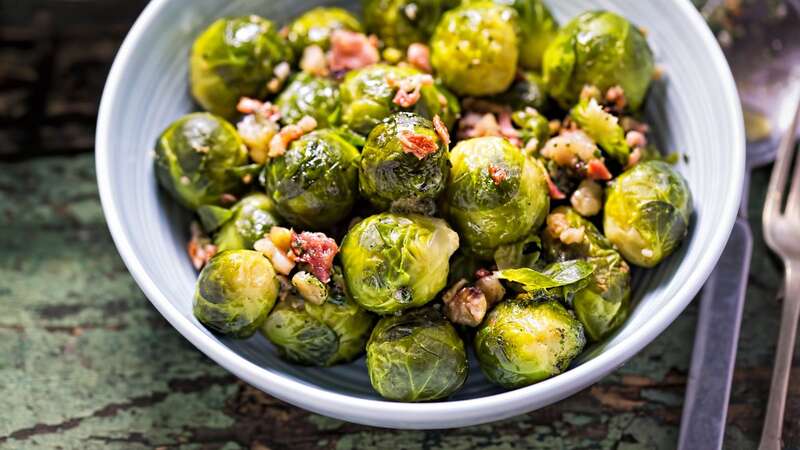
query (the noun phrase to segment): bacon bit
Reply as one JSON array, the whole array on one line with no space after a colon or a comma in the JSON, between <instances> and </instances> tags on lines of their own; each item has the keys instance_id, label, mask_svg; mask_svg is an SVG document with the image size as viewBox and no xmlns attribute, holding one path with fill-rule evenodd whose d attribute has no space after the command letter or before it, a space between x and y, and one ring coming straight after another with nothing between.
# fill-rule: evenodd
<instances>
[{"instance_id":1,"label":"bacon bit","mask_svg":"<svg viewBox=\"0 0 800 450\"><path fill-rule=\"evenodd\" d=\"M635 147L631 153L629 157L628 162L626 166L626 169L634 166L640 162L642 155L642 148L640 147Z\"/></svg>"},{"instance_id":2,"label":"bacon bit","mask_svg":"<svg viewBox=\"0 0 800 450\"><path fill-rule=\"evenodd\" d=\"M588 162L587 167L587 176L594 180L610 180L612 177L612 175L606 166L604 162L600 159L593 159Z\"/></svg>"},{"instance_id":3,"label":"bacon bit","mask_svg":"<svg viewBox=\"0 0 800 450\"><path fill-rule=\"evenodd\" d=\"M432 137L426 135L411 133L413 132L405 131L398 134L398 137L405 153L410 153L421 160L427 156L434 153L438 150L438 146L436 142Z\"/></svg>"},{"instance_id":4,"label":"bacon bit","mask_svg":"<svg viewBox=\"0 0 800 450\"><path fill-rule=\"evenodd\" d=\"M291 250L297 257L297 261L308 264L311 271L318 279L324 283L329 282L334 258L339 249L335 241L322 233L303 232L301 233L292 235Z\"/></svg>"},{"instance_id":5,"label":"bacon bit","mask_svg":"<svg viewBox=\"0 0 800 450\"><path fill-rule=\"evenodd\" d=\"M298 123L285 126L270 140L268 157L273 158L283 155L288 147L290 143L316 128L317 124L316 120L309 116L304 116Z\"/></svg>"},{"instance_id":6,"label":"bacon bit","mask_svg":"<svg viewBox=\"0 0 800 450\"><path fill-rule=\"evenodd\" d=\"M647 141L646 136L642 133L638 131L633 130L626 133L626 142L630 147L635 148L639 148L647 146Z\"/></svg>"},{"instance_id":7,"label":"bacon bit","mask_svg":"<svg viewBox=\"0 0 800 450\"><path fill-rule=\"evenodd\" d=\"M263 102L259 100L247 97L241 97L237 105L237 111L243 114L255 114L268 120L277 121L280 117L280 112L278 107L269 102Z\"/></svg>"},{"instance_id":8,"label":"bacon bit","mask_svg":"<svg viewBox=\"0 0 800 450\"><path fill-rule=\"evenodd\" d=\"M191 237L187 245L187 252L190 258L192 264L196 270L201 270L217 252L217 246L212 244L210 238L203 233L198 223L192 221L190 228Z\"/></svg>"},{"instance_id":9,"label":"bacon bit","mask_svg":"<svg viewBox=\"0 0 800 450\"><path fill-rule=\"evenodd\" d=\"M478 268L475 273L475 277L476 279L480 279L487 276L492 275L492 272L484 268Z\"/></svg>"},{"instance_id":10,"label":"bacon bit","mask_svg":"<svg viewBox=\"0 0 800 450\"><path fill-rule=\"evenodd\" d=\"M398 87L398 91L393 99L393 103L405 108L409 108L415 105L421 97L421 88L424 86L429 86L433 85L434 81L431 75L427 74L414 75L397 80L392 77L386 77L387 84L391 87Z\"/></svg>"},{"instance_id":11,"label":"bacon bit","mask_svg":"<svg viewBox=\"0 0 800 450\"><path fill-rule=\"evenodd\" d=\"M328 62L331 70L335 72L352 70L362 68L378 62L380 58L378 50L378 42L375 36L368 37L362 33L339 29L334 31L331 36L331 49L328 54Z\"/></svg>"},{"instance_id":12,"label":"bacon bit","mask_svg":"<svg viewBox=\"0 0 800 450\"><path fill-rule=\"evenodd\" d=\"M408 47L407 54L407 61L414 67L428 73L432 72L432 69L430 61L430 50L427 45L420 43L413 43Z\"/></svg>"},{"instance_id":13,"label":"bacon bit","mask_svg":"<svg viewBox=\"0 0 800 450\"><path fill-rule=\"evenodd\" d=\"M550 198L557 200L562 200L566 198L566 196L557 186L552 180L549 174L545 170L545 177L547 182Z\"/></svg>"},{"instance_id":14,"label":"bacon bit","mask_svg":"<svg viewBox=\"0 0 800 450\"><path fill-rule=\"evenodd\" d=\"M627 103L624 91L622 87L617 85L608 89L606 93L606 101L614 105L615 109L618 111L622 111Z\"/></svg>"},{"instance_id":15,"label":"bacon bit","mask_svg":"<svg viewBox=\"0 0 800 450\"><path fill-rule=\"evenodd\" d=\"M523 144L520 138L519 132L513 126L511 118L511 113L508 111L504 111L499 114L498 120L500 135L506 138L513 144L521 148Z\"/></svg>"},{"instance_id":16,"label":"bacon bit","mask_svg":"<svg viewBox=\"0 0 800 450\"><path fill-rule=\"evenodd\" d=\"M224 193L220 195L220 203L224 205L229 205L234 203L238 200L237 197L229 193Z\"/></svg>"},{"instance_id":17,"label":"bacon bit","mask_svg":"<svg viewBox=\"0 0 800 450\"><path fill-rule=\"evenodd\" d=\"M439 115L435 115L433 119L433 123L435 131L446 147L450 147L449 146L451 142L449 133L448 129L441 119Z\"/></svg>"},{"instance_id":18,"label":"bacon bit","mask_svg":"<svg viewBox=\"0 0 800 450\"><path fill-rule=\"evenodd\" d=\"M316 45L312 45L305 48L300 63L300 67L302 71L312 75L323 77L328 76L330 72L325 54L322 48Z\"/></svg>"},{"instance_id":19,"label":"bacon bit","mask_svg":"<svg viewBox=\"0 0 800 450\"><path fill-rule=\"evenodd\" d=\"M497 166L493 164L489 164L488 169L489 174L493 181L496 186L499 186L503 181L507 179L508 175L507 171L501 167Z\"/></svg>"}]
</instances>

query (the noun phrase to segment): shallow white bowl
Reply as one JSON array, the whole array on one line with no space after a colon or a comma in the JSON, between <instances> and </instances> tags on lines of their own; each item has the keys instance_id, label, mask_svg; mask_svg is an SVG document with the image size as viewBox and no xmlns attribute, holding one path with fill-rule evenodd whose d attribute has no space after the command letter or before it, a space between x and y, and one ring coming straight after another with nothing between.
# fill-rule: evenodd
<instances>
[{"instance_id":1,"label":"shallow white bowl","mask_svg":"<svg viewBox=\"0 0 800 450\"><path fill-rule=\"evenodd\" d=\"M583 11L602 8L617 11L648 30L650 42L666 72L666 81L653 87L646 112L662 148L687 155L679 165L694 194L696 211L687 243L656 270L638 274L634 283L635 308L626 323L608 342L590 349L565 373L529 387L505 392L489 384L474 363L466 387L448 401L417 404L384 402L371 390L363 361L327 369L293 366L280 360L268 342L260 336L244 341L221 338L207 331L194 318L190 309L196 274L185 254L188 215L158 191L153 171L152 148L157 136L167 124L194 108L188 94L187 57L194 36L218 16L257 13L281 23L312 6L323 4L355 5L358 1L238 0L153 0L132 28L116 58L103 95L97 128L96 149L97 175L105 215L120 254L142 290L169 322L199 349L245 381L277 397L314 412L364 424L401 428L446 428L500 420L550 404L583 389L623 364L664 330L690 302L712 270L726 242L737 211L744 168L744 136L740 106L729 69L717 43L701 17L687 0L547 0L561 23Z\"/></svg>"}]
</instances>

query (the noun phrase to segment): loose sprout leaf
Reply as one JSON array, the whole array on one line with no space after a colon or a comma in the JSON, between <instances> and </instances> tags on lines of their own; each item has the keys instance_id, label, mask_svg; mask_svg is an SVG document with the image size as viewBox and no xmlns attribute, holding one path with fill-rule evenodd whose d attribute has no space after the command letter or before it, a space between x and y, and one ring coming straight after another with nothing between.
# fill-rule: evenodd
<instances>
[{"instance_id":1,"label":"loose sprout leaf","mask_svg":"<svg viewBox=\"0 0 800 450\"><path fill-rule=\"evenodd\" d=\"M234 213L231 209L221 207L213 205L203 205L198 208L197 212L203 227L206 232L210 233L220 228L221 226L232 218Z\"/></svg>"},{"instance_id":2,"label":"loose sprout leaf","mask_svg":"<svg viewBox=\"0 0 800 450\"><path fill-rule=\"evenodd\" d=\"M627 164L630 153L630 149L626 141L623 128L619 125L617 117L603 110L595 99L589 101L583 100L571 110L570 117L611 157L623 165Z\"/></svg>"},{"instance_id":3,"label":"loose sprout leaf","mask_svg":"<svg viewBox=\"0 0 800 450\"><path fill-rule=\"evenodd\" d=\"M527 268L507 269L498 271L498 277L513 282L520 284L526 291L530 292L567 286L582 281L591 275L594 269L588 262L580 260L572 260L570 261L560 262L549 265L545 270L541 272Z\"/></svg>"}]
</instances>

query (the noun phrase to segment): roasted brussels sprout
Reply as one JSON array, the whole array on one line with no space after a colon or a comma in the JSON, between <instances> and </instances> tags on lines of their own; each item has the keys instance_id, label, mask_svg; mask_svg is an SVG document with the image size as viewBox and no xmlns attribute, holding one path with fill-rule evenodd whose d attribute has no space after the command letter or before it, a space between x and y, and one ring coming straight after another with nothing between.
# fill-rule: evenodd
<instances>
[{"instance_id":1,"label":"roasted brussels sprout","mask_svg":"<svg viewBox=\"0 0 800 450\"><path fill-rule=\"evenodd\" d=\"M512 110L523 110L528 107L533 108L541 112L548 108L548 99L545 85L541 76L535 72L521 72L517 78L512 84L508 90L493 97L493 100L498 104L510 106Z\"/></svg>"},{"instance_id":2,"label":"roasted brussels sprout","mask_svg":"<svg viewBox=\"0 0 800 450\"><path fill-rule=\"evenodd\" d=\"M445 10L458 6L459 0L362 0L363 10L366 26L369 31L378 35L387 46L405 50L410 44L427 42Z\"/></svg>"},{"instance_id":3,"label":"roasted brussels sprout","mask_svg":"<svg viewBox=\"0 0 800 450\"><path fill-rule=\"evenodd\" d=\"M530 69L537 69L541 68L543 55L548 45L557 32L558 26L552 15L542 0L493 0L494 3L511 7L517 12L519 32L519 63L522 67Z\"/></svg>"},{"instance_id":4,"label":"roasted brussels sprout","mask_svg":"<svg viewBox=\"0 0 800 450\"><path fill-rule=\"evenodd\" d=\"M305 365L327 366L352 360L363 352L375 319L373 315L362 308L344 294L341 273L333 275L333 288L323 303L316 304L291 295L279 303L268 317L261 328L262 332L279 350L281 356L292 362Z\"/></svg>"},{"instance_id":5,"label":"roasted brussels sprout","mask_svg":"<svg viewBox=\"0 0 800 450\"><path fill-rule=\"evenodd\" d=\"M529 158L525 157L521 151L506 140L498 137L481 137L460 142L452 151L450 158L452 166L446 193L445 212L464 241L465 247L473 253L484 258L491 258L496 248L501 245L513 243L525 237L543 222L549 209L549 199L546 179L543 170Z\"/></svg>"},{"instance_id":6,"label":"roasted brussels sprout","mask_svg":"<svg viewBox=\"0 0 800 450\"><path fill-rule=\"evenodd\" d=\"M620 86L623 90L627 103L632 110L637 110L643 102L652 77L654 66L653 54L644 36L639 29L619 15L604 10L580 14L561 29L545 51L543 62L543 73L549 94L559 102L564 109L576 104L585 85L595 86L603 92L614 86Z\"/></svg>"},{"instance_id":7,"label":"roasted brussels sprout","mask_svg":"<svg viewBox=\"0 0 800 450\"><path fill-rule=\"evenodd\" d=\"M229 118L235 115L237 103L242 96L257 98L263 98L267 93L267 83L275 77L275 67L284 62L291 62L293 55L290 47L277 33L275 25L270 21L254 15L246 16L220 19L211 24L195 41L192 49L190 61L190 81L192 94L198 103L207 111Z\"/></svg>"},{"instance_id":8,"label":"roasted brussels sprout","mask_svg":"<svg viewBox=\"0 0 800 450\"><path fill-rule=\"evenodd\" d=\"M286 37L296 54L301 55L306 46L315 45L327 51L330 47L330 37L333 32L340 29L357 32L362 32L363 30L359 20L346 10L335 7L318 7L309 10L297 18L288 26Z\"/></svg>"},{"instance_id":9,"label":"roasted brussels sprout","mask_svg":"<svg viewBox=\"0 0 800 450\"><path fill-rule=\"evenodd\" d=\"M502 302L491 311L478 330L475 339L475 350L482 370L489 380L506 388L517 388L538 382L563 372L577 355L583 350L586 340L581 323L556 300L515 299Z\"/></svg>"},{"instance_id":10,"label":"roasted brussels sprout","mask_svg":"<svg viewBox=\"0 0 800 450\"><path fill-rule=\"evenodd\" d=\"M384 210L390 207L394 209L417 212L431 211L435 208L434 201L444 189L449 171L448 150L447 146L437 134L431 121L415 114L402 112L392 115L376 126L369 135L367 142L362 151L359 179L360 192L377 207ZM418 153L418 148L430 152L429 154ZM429 148L422 149L423 145L414 142L424 142Z\"/></svg>"},{"instance_id":11,"label":"roasted brussels sprout","mask_svg":"<svg viewBox=\"0 0 800 450\"><path fill-rule=\"evenodd\" d=\"M387 316L380 320L373 331L367 344L367 367L372 386L382 396L391 400L411 402L435 400L449 396L458 390L465 382L468 371L467 359L464 344L455 329L436 308L426 307L406 312L398 316Z\"/></svg>"},{"instance_id":12,"label":"roasted brussels sprout","mask_svg":"<svg viewBox=\"0 0 800 450\"><path fill-rule=\"evenodd\" d=\"M311 229L326 229L348 216L357 194L359 153L357 149L332 130L319 130L308 134L293 142L284 155L274 159L266 166L262 177L268 194L275 203L278 213L290 223Z\"/></svg>"},{"instance_id":13,"label":"roasted brussels sprout","mask_svg":"<svg viewBox=\"0 0 800 450\"><path fill-rule=\"evenodd\" d=\"M412 108L404 108L393 102L397 88L390 85L389 79L400 80L423 76L422 72L410 67L401 67L377 64L361 69L352 71L347 74L340 88L342 107L342 123L357 132L366 135L383 119L398 111L409 110L430 119L438 114L447 127L451 127L460 111L458 100L445 89L438 85L422 86L420 90L420 98Z\"/></svg>"},{"instance_id":14,"label":"roasted brussels sprout","mask_svg":"<svg viewBox=\"0 0 800 450\"><path fill-rule=\"evenodd\" d=\"M319 128L328 128L337 124L339 113L339 92L337 84L329 79L315 76L302 72L295 76L278 98L276 102L280 112L282 122L287 125L299 122L305 115L315 119Z\"/></svg>"},{"instance_id":15,"label":"roasted brussels sprout","mask_svg":"<svg viewBox=\"0 0 800 450\"><path fill-rule=\"evenodd\" d=\"M279 220L275 213L276 209L274 204L268 196L262 193L253 193L248 195L235 204L231 210L232 214L229 220L223 223L214 237L214 243L220 251L242 249L252 249L254 243L273 227L279 225Z\"/></svg>"},{"instance_id":16,"label":"roasted brussels sprout","mask_svg":"<svg viewBox=\"0 0 800 450\"><path fill-rule=\"evenodd\" d=\"M494 4L487 0L463 5L444 14L431 39L431 64L445 85L459 95L480 96L498 94L509 88L516 74L519 54L516 30L516 12L511 8Z\"/></svg>"},{"instance_id":17,"label":"roasted brussels sprout","mask_svg":"<svg viewBox=\"0 0 800 450\"><path fill-rule=\"evenodd\" d=\"M193 308L194 316L206 326L212 330L238 338L250 337L262 324L275 303L278 293L279 284L274 270L268 259L259 252L248 250L230 250L218 254L210 260L201 272L197 282Z\"/></svg>"},{"instance_id":18,"label":"roasted brussels sprout","mask_svg":"<svg viewBox=\"0 0 800 450\"><path fill-rule=\"evenodd\" d=\"M155 154L156 174L159 182L175 199L188 208L195 209L204 204L220 204L222 194L237 194L244 184L238 174L232 169L247 164L248 160L246 148L234 127L222 118L208 113L191 113L172 123L161 135L156 143Z\"/></svg>"},{"instance_id":19,"label":"roasted brussels sprout","mask_svg":"<svg viewBox=\"0 0 800 450\"><path fill-rule=\"evenodd\" d=\"M660 161L647 161L638 164L615 179L608 188L603 221L605 234L609 241L616 246L628 262L643 267L653 267L676 249L687 234L692 208L692 197L686 180L667 163Z\"/></svg>"},{"instance_id":20,"label":"roasted brussels sprout","mask_svg":"<svg viewBox=\"0 0 800 450\"><path fill-rule=\"evenodd\" d=\"M552 261L565 261L582 259L589 263L593 269L588 285L574 293L570 301L577 317L584 326L586 333L591 340L597 341L606 337L618 328L628 316L630 307L630 268L613 246L597 229L592 223L582 217L571 208L561 206L555 209L548 218L548 225L543 232L543 247L547 258ZM568 239L566 244L560 237L567 230L580 230L580 239Z\"/></svg>"},{"instance_id":21,"label":"roasted brussels sprout","mask_svg":"<svg viewBox=\"0 0 800 450\"><path fill-rule=\"evenodd\" d=\"M445 287L449 269L449 258L459 246L458 235L441 219L422 216L383 213L366 218L354 226L344 238L340 252L348 291L355 301L368 310L381 314L389 314L428 303Z\"/></svg>"}]
</instances>

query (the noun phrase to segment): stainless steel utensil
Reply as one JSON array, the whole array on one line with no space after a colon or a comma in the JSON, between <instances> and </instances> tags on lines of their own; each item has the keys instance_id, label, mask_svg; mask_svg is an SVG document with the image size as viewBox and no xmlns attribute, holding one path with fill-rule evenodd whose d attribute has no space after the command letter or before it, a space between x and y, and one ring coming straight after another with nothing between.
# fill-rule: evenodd
<instances>
[{"instance_id":1,"label":"stainless steel utensil","mask_svg":"<svg viewBox=\"0 0 800 450\"><path fill-rule=\"evenodd\" d=\"M795 161L796 151L796 132L800 118L800 102L798 102L793 122L781 142L777 159L772 172L763 214L763 224L765 240L770 248L783 260L785 271L783 304L779 335L765 420L759 450L779 450L781 446L781 436L788 383L794 352L797 327L800 316L800 157ZM793 161L795 162L793 171L791 167ZM790 170L793 174L790 179Z\"/></svg>"},{"instance_id":2,"label":"stainless steel utensil","mask_svg":"<svg viewBox=\"0 0 800 450\"><path fill-rule=\"evenodd\" d=\"M726 51L739 91L745 113L748 134L747 155L747 167L739 216L717 268L712 274L703 291L679 437L679 449L686 450L722 448L730 391L752 247L752 237L747 218L747 204L751 169L767 164L773 160L779 139L791 120L791 110L800 91L800 43L794 37L800 27L800 7L793 4L794 9L785 11L787 17L778 25L765 26L764 21L757 18L739 25L744 37L727 36L730 40ZM712 0L705 5L703 12L708 16L722 3ZM724 42L726 30L719 33ZM759 8L755 14L763 13L764 8Z\"/></svg>"}]
</instances>

